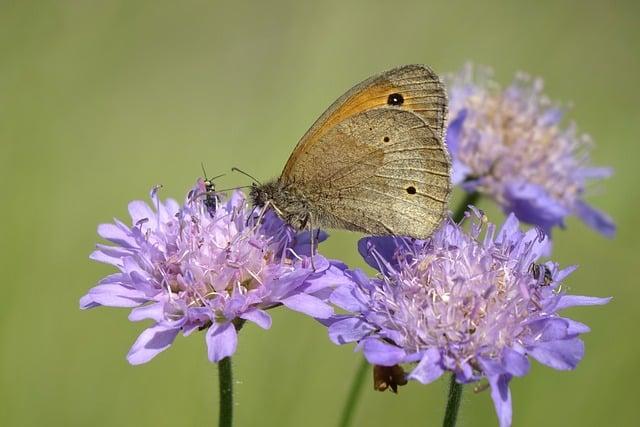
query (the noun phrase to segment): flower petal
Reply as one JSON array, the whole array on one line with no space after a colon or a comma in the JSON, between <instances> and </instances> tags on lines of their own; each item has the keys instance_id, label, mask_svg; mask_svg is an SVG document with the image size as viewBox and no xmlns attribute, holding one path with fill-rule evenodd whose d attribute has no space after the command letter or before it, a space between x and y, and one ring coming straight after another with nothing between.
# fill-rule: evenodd
<instances>
[{"instance_id":1,"label":"flower petal","mask_svg":"<svg viewBox=\"0 0 640 427\"><path fill-rule=\"evenodd\" d=\"M360 312L366 308L364 302L359 299L356 293L361 294L355 286L342 286L333 291L329 299L331 303L345 310L353 312Z\"/></svg>"},{"instance_id":2,"label":"flower petal","mask_svg":"<svg viewBox=\"0 0 640 427\"><path fill-rule=\"evenodd\" d=\"M321 319L331 317L334 313L332 308L321 300L313 296L305 294L296 294L281 300L282 303L287 307L293 310L298 311L313 317Z\"/></svg>"},{"instance_id":3,"label":"flower petal","mask_svg":"<svg viewBox=\"0 0 640 427\"><path fill-rule=\"evenodd\" d=\"M375 338L363 340L362 343L363 350L365 357L370 364L385 366L392 366L402 362L402 361L406 355L405 351L396 346L385 343Z\"/></svg>"},{"instance_id":4,"label":"flower petal","mask_svg":"<svg viewBox=\"0 0 640 427\"><path fill-rule=\"evenodd\" d=\"M127 248L135 246L135 240L126 232L119 227L113 224L99 224L97 232L101 237L114 243Z\"/></svg>"},{"instance_id":5,"label":"flower petal","mask_svg":"<svg viewBox=\"0 0 640 427\"><path fill-rule=\"evenodd\" d=\"M440 363L441 358L440 353L437 349L430 349L425 352L417 366L414 368L408 376L409 379L414 379L423 384L427 384L432 382L439 378L443 373L444 371Z\"/></svg>"},{"instance_id":6,"label":"flower petal","mask_svg":"<svg viewBox=\"0 0 640 427\"><path fill-rule=\"evenodd\" d=\"M491 395L499 422L500 427L507 427L511 426L512 418L512 408L511 395L509 387L509 382L511 378L511 375L507 374L491 376L488 379L491 388Z\"/></svg>"},{"instance_id":7,"label":"flower petal","mask_svg":"<svg viewBox=\"0 0 640 427\"><path fill-rule=\"evenodd\" d=\"M146 363L158 354L170 347L181 328L168 327L165 325L158 324L143 331L131 348L127 356L127 360L133 365Z\"/></svg>"},{"instance_id":8,"label":"flower petal","mask_svg":"<svg viewBox=\"0 0 640 427\"><path fill-rule=\"evenodd\" d=\"M237 346L237 331L231 322L222 324L214 323L207 331L206 336L206 340L208 351L208 357L210 361L216 363L224 358L234 354Z\"/></svg>"},{"instance_id":9,"label":"flower petal","mask_svg":"<svg viewBox=\"0 0 640 427\"><path fill-rule=\"evenodd\" d=\"M252 309L243 313L239 317L243 319L248 320L256 324L260 327L264 329L268 329L271 327L272 321L271 317L268 313L263 310L256 309Z\"/></svg>"},{"instance_id":10,"label":"flower petal","mask_svg":"<svg viewBox=\"0 0 640 427\"><path fill-rule=\"evenodd\" d=\"M80 309L92 308L100 305L104 306L119 307L137 307L150 299L144 293L138 290L115 284L96 285L84 296L80 300Z\"/></svg>"},{"instance_id":11,"label":"flower petal","mask_svg":"<svg viewBox=\"0 0 640 427\"><path fill-rule=\"evenodd\" d=\"M151 304L136 308L132 310L128 317L130 321L139 321L149 319L155 320L157 322L161 322L164 318L164 302L159 302L157 303Z\"/></svg>"},{"instance_id":12,"label":"flower petal","mask_svg":"<svg viewBox=\"0 0 640 427\"><path fill-rule=\"evenodd\" d=\"M527 374L530 368L530 364L528 358L524 355L512 349L508 348L504 348L502 356L502 363L504 367L505 371L514 376L523 376Z\"/></svg>"},{"instance_id":13,"label":"flower petal","mask_svg":"<svg viewBox=\"0 0 640 427\"><path fill-rule=\"evenodd\" d=\"M551 229L555 226L564 227L564 219L570 212L555 199L541 186L528 182L521 181L519 182L512 182L506 185L504 197L506 201L503 211L514 213L520 220L528 223L537 225L550 235Z\"/></svg>"},{"instance_id":14,"label":"flower petal","mask_svg":"<svg viewBox=\"0 0 640 427\"><path fill-rule=\"evenodd\" d=\"M606 214L590 206L582 201L578 201L575 206L576 215L591 228L610 238L614 237L616 232L616 226L612 218Z\"/></svg>"},{"instance_id":15,"label":"flower petal","mask_svg":"<svg viewBox=\"0 0 640 427\"><path fill-rule=\"evenodd\" d=\"M369 333L375 329L362 320L357 318L349 318L332 323L328 328L329 336L332 342L339 345L360 340L369 334Z\"/></svg>"},{"instance_id":16,"label":"flower petal","mask_svg":"<svg viewBox=\"0 0 640 427\"><path fill-rule=\"evenodd\" d=\"M606 304L613 298L609 297L604 297L606 298L583 296L573 295L564 295L560 297L555 309L557 311L563 310L563 309L576 306L581 306L602 305Z\"/></svg>"},{"instance_id":17,"label":"flower petal","mask_svg":"<svg viewBox=\"0 0 640 427\"><path fill-rule=\"evenodd\" d=\"M527 348L529 355L534 358L539 362L543 364L558 370L571 370L575 368L584 355L584 343L578 338L539 342L532 346Z\"/></svg>"},{"instance_id":18,"label":"flower petal","mask_svg":"<svg viewBox=\"0 0 640 427\"><path fill-rule=\"evenodd\" d=\"M394 270L398 265L397 261L394 257L399 245L399 238L394 236L373 236L360 239L358 243L358 250L360 254L364 259L368 265L384 274Z\"/></svg>"},{"instance_id":19,"label":"flower petal","mask_svg":"<svg viewBox=\"0 0 640 427\"><path fill-rule=\"evenodd\" d=\"M135 224L144 219L151 219L155 218L155 214L145 201L136 200L129 203L128 210L132 220L132 223Z\"/></svg>"}]
</instances>

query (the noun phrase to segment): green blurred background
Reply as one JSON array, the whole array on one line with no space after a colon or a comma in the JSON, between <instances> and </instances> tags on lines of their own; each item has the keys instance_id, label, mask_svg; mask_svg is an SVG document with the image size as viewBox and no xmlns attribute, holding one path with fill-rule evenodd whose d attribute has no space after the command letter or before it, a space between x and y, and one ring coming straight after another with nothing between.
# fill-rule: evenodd
<instances>
[{"instance_id":1,"label":"green blurred background","mask_svg":"<svg viewBox=\"0 0 640 427\"><path fill-rule=\"evenodd\" d=\"M639 2L432 2L351 2L326 0L314 5L301 2L109 1L56 1L0 1L0 180L2 191L0 260L4 274L0 307L0 424L10 426L153 426L216 425L217 368L207 361L203 335L179 338L174 346L147 365L130 367L124 357L143 325L129 323L126 310L109 308L80 312L77 301L97 280L113 270L87 258L97 240L96 226L115 217L127 219L126 206L131 199L146 199L149 187L162 182L164 195L181 199L200 173L200 161L212 176L238 165L262 179L278 174L298 138L335 98L361 79L398 64L425 62L441 73L458 70L468 60L495 67L497 78L505 84L518 69L546 78L547 91L553 98L574 102L573 119L595 138L594 164L614 166L616 173L589 200L615 217L620 229L615 240L604 239L574 219L556 237L555 258L565 265L577 263L580 267L567 283L573 293L615 297L607 307L575 309L568 314L590 325L585 359L575 372L559 372L536 364L530 376L513 381L514 425L631 425L637 410L639 288L637 284L638 231L633 225L640 209L639 170ZM235 361L237 426L334 426L359 356L349 346L335 347L312 319L275 311L273 328L268 333L252 326L244 329ZM446 380L428 386L409 384L398 396L366 390L357 414L355 426L441 425ZM496 425L494 411L488 393L466 392L460 425ZM323 247L323 253L362 267L353 245L358 236L338 231ZM218 182L222 187L249 183L241 175L228 175Z\"/></svg>"}]
</instances>

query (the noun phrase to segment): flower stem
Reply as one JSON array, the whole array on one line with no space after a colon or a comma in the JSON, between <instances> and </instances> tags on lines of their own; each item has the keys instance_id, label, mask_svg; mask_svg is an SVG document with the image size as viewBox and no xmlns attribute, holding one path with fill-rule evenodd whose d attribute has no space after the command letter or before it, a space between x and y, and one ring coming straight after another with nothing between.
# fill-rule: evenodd
<instances>
[{"instance_id":1,"label":"flower stem","mask_svg":"<svg viewBox=\"0 0 640 427\"><path fill-rule=\"evenodd\" d=\"M475 205L480 197L480 193L476 192L471 193L467 193L465 197L458 207L453 213L452 218L455 222L459 222L463 219L465 211L467 210L468 205Z\"/></svg>"},{"instance_id":2,"label":"flower stem","mask_svg":"<svg viewBox=\"0 0 640 427\"><path fill-rule=\"evenodd\" d=\"M447 405L443 422L443 427L454 427L456 423L462 395L463 388L462 384L457 383L455 373L451 374Z\"/></svg>"},{"instance_id":3,"label":"flower stem","mask_svg":"<svg viewBox=\"0 0 640 427\"><path fill-rule=\"evenodd\" d=\"M233 411L233 398L232 369L231 358L227 357L218 362L219 378L219 427L232 427Z\"/></svg>"},{"instance_id":4,"label":"flower stem","mask_svg":"<svg viewBox=\"0 0 640 427\"><path fill-rule=\"evenodd\" d=\"M350 427L359 400L360 394L366 374L370 367L369 363L363 358L360 363L352 382L347 399L343 408L339 424L340 427Z\"/></svg>"}]
</instances>

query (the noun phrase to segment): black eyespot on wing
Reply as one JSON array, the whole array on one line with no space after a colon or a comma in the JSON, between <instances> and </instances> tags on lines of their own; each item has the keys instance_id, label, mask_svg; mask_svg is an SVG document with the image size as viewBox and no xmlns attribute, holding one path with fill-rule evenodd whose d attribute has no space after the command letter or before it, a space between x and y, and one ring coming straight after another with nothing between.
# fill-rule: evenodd
<instances>
[{"instance_id":1,"label":"black eyespot on wing","mask_svg":"<svg viewBox=\"0 0 640 427\"><path fill-rule=\"evenodd\" d=\"M401 94L397 93L393 93L388 96L387 103L389 105L398 106L402 105L404 101L404 97Z\"/></svg>"},{"instance_id":2,"label":"black eyespot on wing","mask_svg":"<svg viewBox=\"0 0 640 427\"><path fill-rule=\"evenodd\" d=\"M417 192L415 187L414 186L410 186L406 188L407 193L412 195L417 193L415 192Z\"/></svg>"},{"instance_id":3,"label":"black eyespot on wing","mask_svg":"<svg viewBox=\"0 0 640 427\"><path fill-rule=\"evenodd\" d=\"M390 140L391 139L387 136L386 135L383 139L384 142L389 142Z\"/></svg>"}]
</instances>

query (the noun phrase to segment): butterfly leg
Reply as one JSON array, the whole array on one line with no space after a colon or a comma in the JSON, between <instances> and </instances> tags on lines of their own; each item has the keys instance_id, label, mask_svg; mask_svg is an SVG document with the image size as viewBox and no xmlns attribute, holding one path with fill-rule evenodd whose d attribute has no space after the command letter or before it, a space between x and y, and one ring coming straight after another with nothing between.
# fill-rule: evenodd
<instances>
[{"instance_id":1,"label":"butterfly leg","mask_svg":"<svg viewBox=\"0 0 640 427\"><path fill-rule=\"evenodd\" d=\"M311 260L311 265L314 273L316 270L314 263L314 257L316 252L317 238L314 232L314 223L313 218L311 213L308 213L308 215L305 219L305 228L307 224L309 226L310 238L311 248L310 252Z\"/></svg>"}]
</instances>

